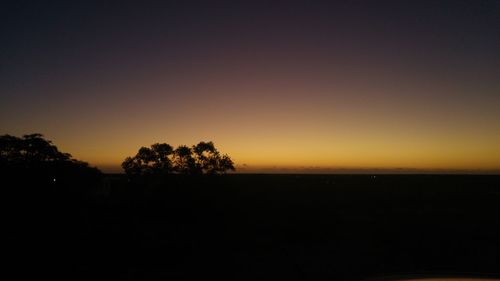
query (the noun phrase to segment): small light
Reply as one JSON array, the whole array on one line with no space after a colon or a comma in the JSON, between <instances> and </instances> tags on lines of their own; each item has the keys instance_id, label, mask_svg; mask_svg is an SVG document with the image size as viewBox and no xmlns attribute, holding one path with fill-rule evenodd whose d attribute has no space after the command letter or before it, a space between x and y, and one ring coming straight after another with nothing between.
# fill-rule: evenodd
<instances>
[{"instance_id":1,"label":"small light","mask_svg":"<svg viewBox=\"0 0 500 281\"><path fill-rule=\"evenodd\" d=\"M53 182L56 182L56 178L53 178Z\"/></svg>"}]
</instances>

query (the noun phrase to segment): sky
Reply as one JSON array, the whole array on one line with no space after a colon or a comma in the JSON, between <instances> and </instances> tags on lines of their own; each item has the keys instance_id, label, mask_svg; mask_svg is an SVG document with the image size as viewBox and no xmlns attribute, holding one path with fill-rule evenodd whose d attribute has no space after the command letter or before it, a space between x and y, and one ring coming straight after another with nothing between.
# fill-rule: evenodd
<instances>
[{"instance_id":1,"label":"sky","mask_svg":"<svg viewBox=\"0 0 500 281\"><path fill-rule=\"evenodd\" d=\"M54 142L61 150L108 172L120 171L120 164L124 158L135 154L139 147L161 142L192 145L202 141L213 141L219 150L231 156L240 172L422 171L500 171L500 1L313 1L6 1L0 11L0 134L20 135L38 132Z\"/></svg>"}]
</instances>

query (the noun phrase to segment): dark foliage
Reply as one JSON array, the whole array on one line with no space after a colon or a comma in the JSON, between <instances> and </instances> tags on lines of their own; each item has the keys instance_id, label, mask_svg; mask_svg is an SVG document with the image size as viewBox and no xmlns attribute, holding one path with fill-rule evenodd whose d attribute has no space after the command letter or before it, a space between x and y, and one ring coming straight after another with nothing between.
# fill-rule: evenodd
<instances>
[{"instance_id":1,"label":"dark foliage","mask_svg":"<svg viewBox=\"0 0 500 281\"><path fill-rule=\"evenodd\" d=\"M75 159L68 153L63 153L49 140L44 139L42 134L29 134L22 137L7 135L0 136L0 169L5 175L18 181L20 180L40 183L44 183L60 181L88 181L94 181L102 175L97 168L91 167L86 163Z\"/></svg>"},{"instance_id":2,"label":"dark foliage","mask_svg":"<svg viewBox=\"0 0 500 281\"><path fill-rule=\"evenodd\" d=\"M182 145L174 149L169 144L163 143L152 144L150 148L145 147L141 147L138 152L134 157L127 157L121 165L129 177L139 177L153 175L180 174L185 175L218 174L223 174L230 170L235 171L234 164L228 155L223 155L217 150L212 142L201 142L191 147Z\"/></svg>"}]
</instances>

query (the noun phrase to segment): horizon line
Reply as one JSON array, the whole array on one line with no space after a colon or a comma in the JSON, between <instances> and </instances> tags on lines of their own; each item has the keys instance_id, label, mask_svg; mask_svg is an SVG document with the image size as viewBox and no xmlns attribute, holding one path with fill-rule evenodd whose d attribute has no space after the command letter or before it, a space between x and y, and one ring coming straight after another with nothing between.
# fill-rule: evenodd
<instances>
[{"instance_id":1,"label":"horizon line","mask_svg":"<svg viewBox=\"0 0 500 281\"><path fill-rule=\"evenodd\" d=\"M500 175L500 170L490 169L409 169L403 168L399 169L351 169L347 168L333 169L296 169L276 168L274 169L258 169L238 170L229 172L226 174L239 175L307 175ZM115 170L115 171L103 169L103 174L125 174L124 170Z\"/></svg>"}]
</instances>

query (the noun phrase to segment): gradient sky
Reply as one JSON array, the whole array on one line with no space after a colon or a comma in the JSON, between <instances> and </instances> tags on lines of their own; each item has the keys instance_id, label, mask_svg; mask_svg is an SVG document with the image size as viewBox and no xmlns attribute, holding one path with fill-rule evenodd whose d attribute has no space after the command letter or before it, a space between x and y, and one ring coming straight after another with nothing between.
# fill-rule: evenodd
<instances>
[{"instance_id":1,"label":"gradient sky","mask_svg":"<svg viewBox=\"0 0 500 281\"><path fill-rule=\"evenodd\" d=\"M157 142L191 145L203 140L212 140L220 150L230 155L242 171L305 171L345 169L388 169L500 171L500 1L347 1L341 4L336 1L246 1L135 1L81 1L11 1L0 8L0 133L16 135L38 132L50 139L62 150L107 171L117 171L122 160L144 146Z\"/></svg>"}]
</instances>

